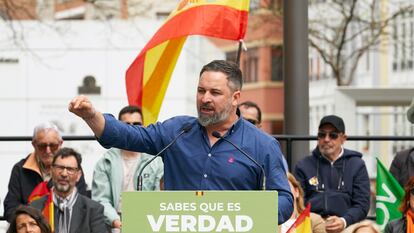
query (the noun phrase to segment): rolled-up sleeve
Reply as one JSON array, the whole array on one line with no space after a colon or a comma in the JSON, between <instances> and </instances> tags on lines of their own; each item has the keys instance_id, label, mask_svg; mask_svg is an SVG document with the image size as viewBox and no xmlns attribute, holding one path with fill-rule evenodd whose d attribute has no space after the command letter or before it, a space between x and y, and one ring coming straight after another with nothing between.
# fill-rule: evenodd
<instances>
[{"instance_id":1,"label":"rolled-up sleeve","mask_svg":"<svg viewBox=\"0 0 414 233\"><path fill-rule=\"evenodd\" d=\"M155 154L162 148L164 144L162 142L161 137L158 136L163 134L157 131L160 127L156 127L153 125L146 127L133 126L119 121L114 118L111 114L104 114L105 121L105 125L104 130L101 136L97 139L100 144L104 147L108 149L112 147L127 150L139 152L144 152L150 154Z\"/></svg>"}]
</instances>

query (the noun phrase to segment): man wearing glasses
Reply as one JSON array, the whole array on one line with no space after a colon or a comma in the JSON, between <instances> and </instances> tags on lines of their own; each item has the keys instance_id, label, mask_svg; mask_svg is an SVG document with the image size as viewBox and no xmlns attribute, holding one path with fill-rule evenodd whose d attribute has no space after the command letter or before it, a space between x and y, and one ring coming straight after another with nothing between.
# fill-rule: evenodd
<instances>
[{"instance_id":1,"label":"man wearing glasses","mask_svg":"<svg viewBox=\"0 0 414 233\"><path fill-rule=\"evenodd\" d=\"M81 165L82 159L80 154L71 148L62 148L57 151L53 159L51 167L51 180L53 184L52 192L54 207L53 218L54 216L53 226L54 232L65 233L75 233L80 232L84 233L93 232L106 232L103 213L104 209L102 205L84 196L79 194L76 184L80 179L82 175ZM29 204L36 208L44 208L45 204L41 204L47 199L38 199Z\"/></svg>"},{"instance_id":2,"label":"man wearing glasses","mask_svg":"<svg viewBox=\"0 0 414 233\"><path fill-rule=\"evenodd\" d=\"M137 182L139 172L147 161L154 157L148 154L112 148L111 147L97 163L94 170L92 188L92 199L102 204L105 208L104 212L106 224L114 232L120 232L121 224L121 192L126 191L132 191L137 190ZM142 190L160 190L160 181L163 176L163 165L161 157L157 158L146 167L142 175L143 179L143 185ZM119 111L118 120L130 125L141 126L143 121L142 112L140 108L136 106L127 106Z\"/></svg>"},{"instance_id":3,"label":"man wearing glasses","mask_svg":"<svg viewBox=\"0 0 414 233\"><path fill-rule=\"evenodd\" d=\"M50 170L53 158L53 154L61 147L63 141L57 126L48 122L46 123L42 123L35 127L32 140L34 151L25 158L14 165L11 174L8 187L8 192L4 201L4 217L9 221L14 210L14 209L20 205L26 205L28 202L28 198L33 190L39 183L50 180ZM86 184L83 175L77 185L80 193L86 194Z\"/></svg>"},{"instance_id":4,"label":"man wearing glasses","mask_svg":"<svg viewBox=\"0 0 414 233\"><path fill-rule=\"evenodd\" d=\"M347 138L345 131L345 126L342 118L334 115L329 115L322 118L319 125L318 138L317 146L313 151L311 156L308 156L297 163L295 169L294 173L305 192L305 203L311 203L311 211L319 214L326 219L326 230L328 233L333 232L346 232L352 229L351 225L365 219L369 210L370 188L369 178L365 164L361 158L362 154L355 151L344 149L343 146Z\"/></svg>"},{"instance_id":5,"label":"man wearing glasses","mask_svg":"<svg viewBox=\"0 0 414 233\"><path fill-rule=\"evenodd\" d=\"M261 128L261 110L257 104L251 101L246 101L240 104L239 105L239 109L243 118L248 121L254 125L259 128Z\"/></svg>"}]
</instances>

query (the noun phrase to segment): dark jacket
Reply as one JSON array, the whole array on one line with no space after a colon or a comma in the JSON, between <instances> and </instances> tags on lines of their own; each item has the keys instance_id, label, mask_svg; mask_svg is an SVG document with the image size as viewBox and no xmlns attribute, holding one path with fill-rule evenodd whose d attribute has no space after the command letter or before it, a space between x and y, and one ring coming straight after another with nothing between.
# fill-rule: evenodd
<instances>
[{"instance_id":1,"label":"dark jacket","mask_svg":"<svg viewBox=\"0 0 414 233\"><path fill-rule=\"evenodd\" d=\"M361 158L362 154L355 151L344 149L344 154L331 165L330 161L320 154L318 147L310 155L299 161L295 167L294 174L300 183L304 190L306 203L311 202L311 212L317 213L324 217L334 215L345 219L348 226L364 219L367 215L370 204L370 183L366 167L364 162Z\"/></svg>"},{"instance_id":2,"label":"dark jacket","mask_svg":"<svg viewBox=\"0 0 414 233\"><path fill-rule=\"evenodd\" d=\"M82 195L78 195L77 199L73 207L72 212L70 226L70 233L103 233L108 232L104 220L104 213L103 215L104 207L97 202L92 200L89 198ZM46 197L37 199L30 204L31 206L40 210L43 210L46 201L49 196L44 196ZM54 204L54 226L55 232L59 232L58 225L59 227L59 219L58 214L60 211L58 207Z\"/></svg>"},{"instance_id":3,"label":"dark jacket","mask_svg":"<svg viewBox=\"0 0 414 233\"><path fill-rule=\"evenodd\" d=\"M82 195L78 195L78 197L73 207L70 226L70 233L103 233L108 232L104 221L104 213L103 215L104 210L103 206L97 202L90 199ZM56 214L55 215L55 231L59 222ZM57 207L55 206L55 213L57 213L56 211L59 211Z\"/></svg>"},{"instance_id":4,"label":"dark jacket","mask_svg":"<svg viewBox=\"0 0 414 233\"><path fill-rule=\"evenodd\" d=\"M14 209L20 205L26 205L28 202L28 198L33 190L39 183L44 182L39 172L26 166L24 166L27 160L29 164L31 159L32 161L34 155L31 154L14 165L11 174L8 186L8 192L5 198L4 203L4 216L8 222L9 220L10 222ZM86 185L85 180L83 174L77 185L78 190L80 194L86 195Z\"/></svg>"},{"instance_id":5,"label":"dark jacket","mask_svg":"<svg viewBox=\"0 0 414 233\"><path fill-rule=\"evenodd\" d=\"M406 231L407 225L406 218L404 215L403 217L389 222L386 226L384 232L385 233L406 233L407 229Z\"/></svg>"},{"instance_id":6,"label":"dark jacket","mask_svg":"<svg viewBox=\"0 0 414 233\"><path fill-rule=\"evenodd\" d=\"M412 149L409 149L397 152L396 156L394 158L390 167L390 171L391 173L397 180L402 187L404 187L407 182L409 178L409 177L414 176L414 148L410 148Z\"/></svg>"}]
</instances>

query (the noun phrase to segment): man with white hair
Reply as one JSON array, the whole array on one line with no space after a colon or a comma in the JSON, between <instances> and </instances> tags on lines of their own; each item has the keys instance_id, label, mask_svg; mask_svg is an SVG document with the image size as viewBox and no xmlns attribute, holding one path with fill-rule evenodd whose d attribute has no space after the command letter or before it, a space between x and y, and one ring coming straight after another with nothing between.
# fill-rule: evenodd
<instances>
[{"instance_id":1,"label":"man with white hair","mask_svg":"<svg viewBox=\"0 0 414 233\"><path fill-rule=\"evenodd\" d=\"M34 151L14 165L11 174L8 187L8 192L4 201L4 217L9 221L15 208L21 205L26 205L28 202L28 198L36 186L43 181L48 181L50 178L50 170L54 153L61 148L63 141L61 135L57 126L52 123L46 122L35 127L32 139L32 143ZM79 193L86 194L86 184L83 174L77 185Z\"/></svg>"}]
</instances>

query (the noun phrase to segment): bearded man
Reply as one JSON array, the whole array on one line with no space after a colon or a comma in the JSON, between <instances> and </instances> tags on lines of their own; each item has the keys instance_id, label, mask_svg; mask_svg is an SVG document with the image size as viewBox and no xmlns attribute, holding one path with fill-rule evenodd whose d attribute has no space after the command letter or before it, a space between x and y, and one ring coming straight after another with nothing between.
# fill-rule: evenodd
<instances>
[{"instance_id":1,"label":"bearded man","mask_svg":"<svg viewBox=\"0 0 414 233\"><path fill-rule=\"evenodd\" d=\"M46 122L38 125L34 128L32 142L34 151L14 165L10 177L7 194L4 203L4 216L8 222L10 221L16 208L20 205L27 205L29 201L29 197L34 189L40 184L45 181L49 181L51 176L50 171L54 153L61 148L63 142L60 131L56 125L50 122ZM83 174L76 185L79 193L86 195L87 193L87 187Z\"/></svg>"},{"instance_id":2,"label":"bearded man","mask_svg":"<svg viewBox=\"0 0 414 233\"><path fill-rule=\"evenodd\" d=\"M51 194L54 205L54 209L53 213L54 221L50 223L54 232L65 233L76 233L80 232L85 233L91 233L106 232L103 213L104 207L100 204L80 194L77 189L76 184L82 176L81 164L82 160L81 155L73 149L64 147L57 151L54 156L51 167L51 181L53 185ZM45 198L39 198L30 203L31 206L41 210L48 207L45 203Z\"/></svg>"},{"instance_id":3,"label":"bearded man","mask_svg":"<svg viewBox=\"0 0 414 233\"><path fill-rule=\"evenodd\" d=\"M84 119L95 134L100 144L106 148L114 147L126 150L156 154L174 140L176 140L162 155L164 163L164 189L169 190L258 190L262 185L262 169L244 155L232 145L221 138L216 137L218 134L242 148L246 152L263 167L267 178L266 189L278 191L278 219L280 224L289 219L293 208L293 199L287 179L286 172L283 166L282 154L278 142L241 117L237 107L239 103L243 81L241 71L235 63L221 60L215 60L204 66L200 73L196 100L197 104L198 118L187 116L179 116L144 127L129 125L116 120L112 115L99 113L86 96L75 97L69 104L69 111Z\"/></svg>"}]
</instances>

